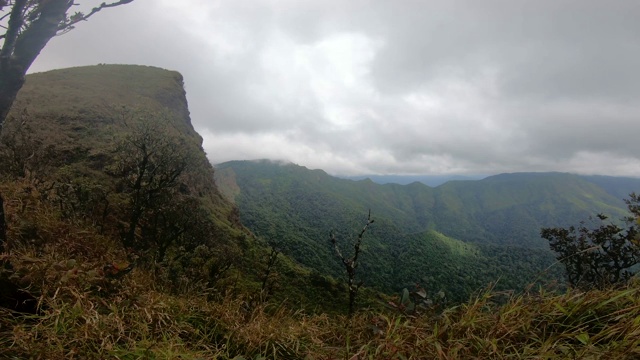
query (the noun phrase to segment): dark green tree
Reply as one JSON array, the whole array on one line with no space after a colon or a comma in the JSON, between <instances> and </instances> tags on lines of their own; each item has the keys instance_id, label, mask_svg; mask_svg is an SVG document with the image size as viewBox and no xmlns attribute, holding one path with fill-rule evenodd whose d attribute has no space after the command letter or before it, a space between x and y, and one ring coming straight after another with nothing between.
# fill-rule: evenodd
<instances>
[{"instance_id":1,"label":"dark green tree","mask_svg":"<svg viewBox=\"0 0 640 360\"><path fill-rule=\"evenodd\" d=\"M177 205L190 203L186 200L179 200L188 194L189 188L184 177L187 170L193 165L195 160L194 153L185 140L168 125L168 121L161 115L146 115L137 122L117 147L116 154L117 159L114 167L110 170L111 174L119 179L118 191L125 194L128 199L128 216L126 228L123 232L123 245L145 251L157 246L162 258L169 245L183 233L190 222L188 214L183 211L186 207ZM162 244L150 244L148 239L152 239L156 242L162 239ZM164 229L162 236L157 232Z\"/></svg>"},{"instance_id":2,"label":"dark green tree","mask_svg":"<svg viewBox=\"0 0 640 360\"><path fill-rule=\"evenodd\" d=\"M558 261L564 264L568 281L570 285L580 289L604 288L624 283L635 273L632 268L640 262L640 247L638 221L640 217L640 197L632 192L630 199L625 200L632 215L625 219L626 226L622 227L613 223L605 223L607 217L601 214L597 214L598 228L589 228L583 221L577 228L572 226L567 229L563 228L543 228L540 235L548 241L551 249L556 253Z\"/></svg>"}]
</instances>

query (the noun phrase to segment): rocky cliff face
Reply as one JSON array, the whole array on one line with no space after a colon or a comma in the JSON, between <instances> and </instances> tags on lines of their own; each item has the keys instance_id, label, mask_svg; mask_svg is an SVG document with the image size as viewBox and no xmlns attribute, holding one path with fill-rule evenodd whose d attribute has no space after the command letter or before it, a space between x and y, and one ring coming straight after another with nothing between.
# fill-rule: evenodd
<instances>
[{"instance_id":1,"label":"rocky cliff face","mask_svg":"<svg viewBox=\"0 0 640 360\"><path fill-rule=\"evenodd\" d=\"M233 225L233 206L221 196L213 181L213 170L202 148L202 139L192 126L181 73L148 66L124 65L97 65L56 70L29 75L8 119L3 136L20 134L46 153L48 168L58 169L64 166L71 166L88 176L99 176L109 164L116 144L142 121L153 123L164 122L166 128L186 140L185 144L192 153L197 163L190 171L189 176L195 184L195 190L206 203L220 224Z\"/></svg>"}]
</instances>

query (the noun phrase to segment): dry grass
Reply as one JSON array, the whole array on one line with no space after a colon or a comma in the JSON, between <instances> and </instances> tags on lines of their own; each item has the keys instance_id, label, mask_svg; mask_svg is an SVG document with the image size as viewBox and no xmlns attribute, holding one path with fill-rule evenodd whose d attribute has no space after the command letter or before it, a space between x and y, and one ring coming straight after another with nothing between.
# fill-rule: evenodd
<instances>
[{"instance_id":1,"label":"dry grass","mask_svg":"<svg viewBox=\"0 0 640 360\"><path fill-rule=\"evenodd\" d=\"M7 212L12 225L9 230L10 244L8 251L0 256L12 263L11 279L37 297L42 305L40 314L26 315L0 308L0 358L21 359L286 359L532 359L565 358L632 359L640 357L640 286L634 283L623 289L559 294L542 291L523 295L505 296L488 290L467 303L441 312L410 316L376 310L362 310L351 319L343 316L321 314L310 315L282 303L265 303L242 294L229 294L210 302L208 293L186 293L175 295L164 293L150 270L139 268L120 278L109 277L103 270L105 264L127 262L127 255L118 242L97 232L91 225L78 220L60 218L55 207L39 200L26 183L4 184L0 190L5 195Z\"/></svg>"},{"instance_id":2,"label":"dry grass","mask_svg":"<svg viewBox=\"0 0 640 360\"><path fill-rule=\"evenodd\" d=\"M309 286L295 274L288 277L284 288L292 301L264 302L241 291L228 291L224 282L217 282L219 288L200 292L192 290L169 294L152 269L140 267L120 277L105 272L105 265L125 264L132 259L112 232L100 232L90 220L62 215L56 204L26 179L0 181L9 226L7 252L0 254L0 280L18 284L39 301L40 313L22 314L0 307L0 359L352 359L640 359L640 284L631 284L624 289L559 294L543 291L522 295L506 296L489 290L460 306L414 316L376 310L362 310L349 319L345 316L305 313L294 305ZM186 119L186 106L175 93L182 91L178 74L146 69L149 83L134 96L103 77L117 67L79 68L77 76L65 71L31 76L17 108L28 107L37 120L31 129L41 129L43 144L64 144L61 154L91 163L84 150L91 149L93 158L99 159L109 153L114 137L124 131L124 124L116 122L124 109L110 104L149 107L167 103L177 120ZM208 182L212 174L208 167L202 172L201 191L209 195L208 202L216 219L230 224L236 221L227 218L232 207L218 199L217 189ZM251 282L249 272L256 263L246 259L237 270L236 282ZM194 146L199 148L201 139L186 121L175 126L194 138ZM38 78L62 85L65 91L38 85ZM86 87L90 84L104 85L105 89L87 97ZM79 168L88 179L98 175L89 166ZM312 290L308 292L319 298L333 293ZM36 106L29 105L29 98L43 100ZM133 75L127 70L121 69L123 78ZM336 307L345 300L341 298L332 301ZM2 269L7 260L13 269ZM257 283L244 289L260 288Z\"/></svg>"},{"instance_id":3,"label":"dry grass","mask_svg":"<svg viewBox=\"0 0 640 360\"><path fill-rule=\"evenodd\" d=\"M235 358L306 359L508 359L578 358L632 359L640 357L640 319L639 288L634 286L619 290L557 295L544 293L516 296L503 305L494 305L490 291L464 305L436 314L408 317L402 315L361 312L350 320L342 316L306 315L275 304L254 304L246 299L229 296L217 302L208 302L204 296L170 296L153 290L146 284L148 276L141 270L137 270L122 282L120 292L104 297L90 291L81 291L77 285L57 286L53 294L42 294L42 301L46 306L42 315L18 316L4 311L0 321L0 357L55 359L89 358L152 359L231 359Z\"/></svg>"}]
</instances>

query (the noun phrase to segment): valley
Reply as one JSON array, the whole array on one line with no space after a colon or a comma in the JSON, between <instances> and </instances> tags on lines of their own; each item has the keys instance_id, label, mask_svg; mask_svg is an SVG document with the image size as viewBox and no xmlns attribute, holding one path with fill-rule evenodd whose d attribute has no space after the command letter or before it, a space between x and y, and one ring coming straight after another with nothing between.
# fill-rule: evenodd
<instances>
[{"instance_id":1,"label":"valley","mask_svg":"<svg viewBox=\"0 0 640 360\"><path fill-rule=\"evenodd\" d=\"M340 278L342 270L328 243L328 232L335 229L346 242L342 245L348 248L348 240L353 239L369 209L376 221L364 242L361 276L366 285L388 293L419 283L433 294L443 291L454 302L466 301L471 294L495 282L496 289L522 291L534 283L562 283L562 269L540 235L540 228L570 226L599 213L608 214L614 221L627 215L626 205L618 195L640 187L640 179L607 177L592 177L561 173L527 173L503 174L472 181L451 181L434 188L416 182L408 185L378 184L368 179L356 181L334 177L321 170L311 170L298 165L266 160L234 161L215 165L215 176L219 190L239 207L241 221L257 236L278 244L284 253L308 268Z\"/></svg>"}]
</instances>

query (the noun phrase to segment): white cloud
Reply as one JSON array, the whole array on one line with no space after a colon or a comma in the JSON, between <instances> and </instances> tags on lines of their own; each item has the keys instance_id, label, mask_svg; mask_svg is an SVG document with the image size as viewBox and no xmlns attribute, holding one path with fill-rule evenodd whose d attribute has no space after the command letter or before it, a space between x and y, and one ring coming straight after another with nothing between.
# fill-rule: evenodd
<instances>
[{"instance_id":1,"label":"white cloud","mask_svg":"<svg viewBox=\"0 0 640 360\"><path fill-rule=\"evenodd\" d=\"M123 7L108 9L69 34L53 40L31 70L35 70L100 63L138 63L178 70L184 75L193 123L202 134L212 162L236 159L277 158L338 174L377 173L413 174L478 173L549 170L590 173L636 175L640 169L640 143L635 139L640 130L640 109L635 100L640 94L640 47L635 36L640 32L640 7L634 0L610 2L561 0L544 2L406 1L371 0L304 2L291 0L177 1L162 0L150 1L138 0Z\"/></svg>"}]
</instances>

